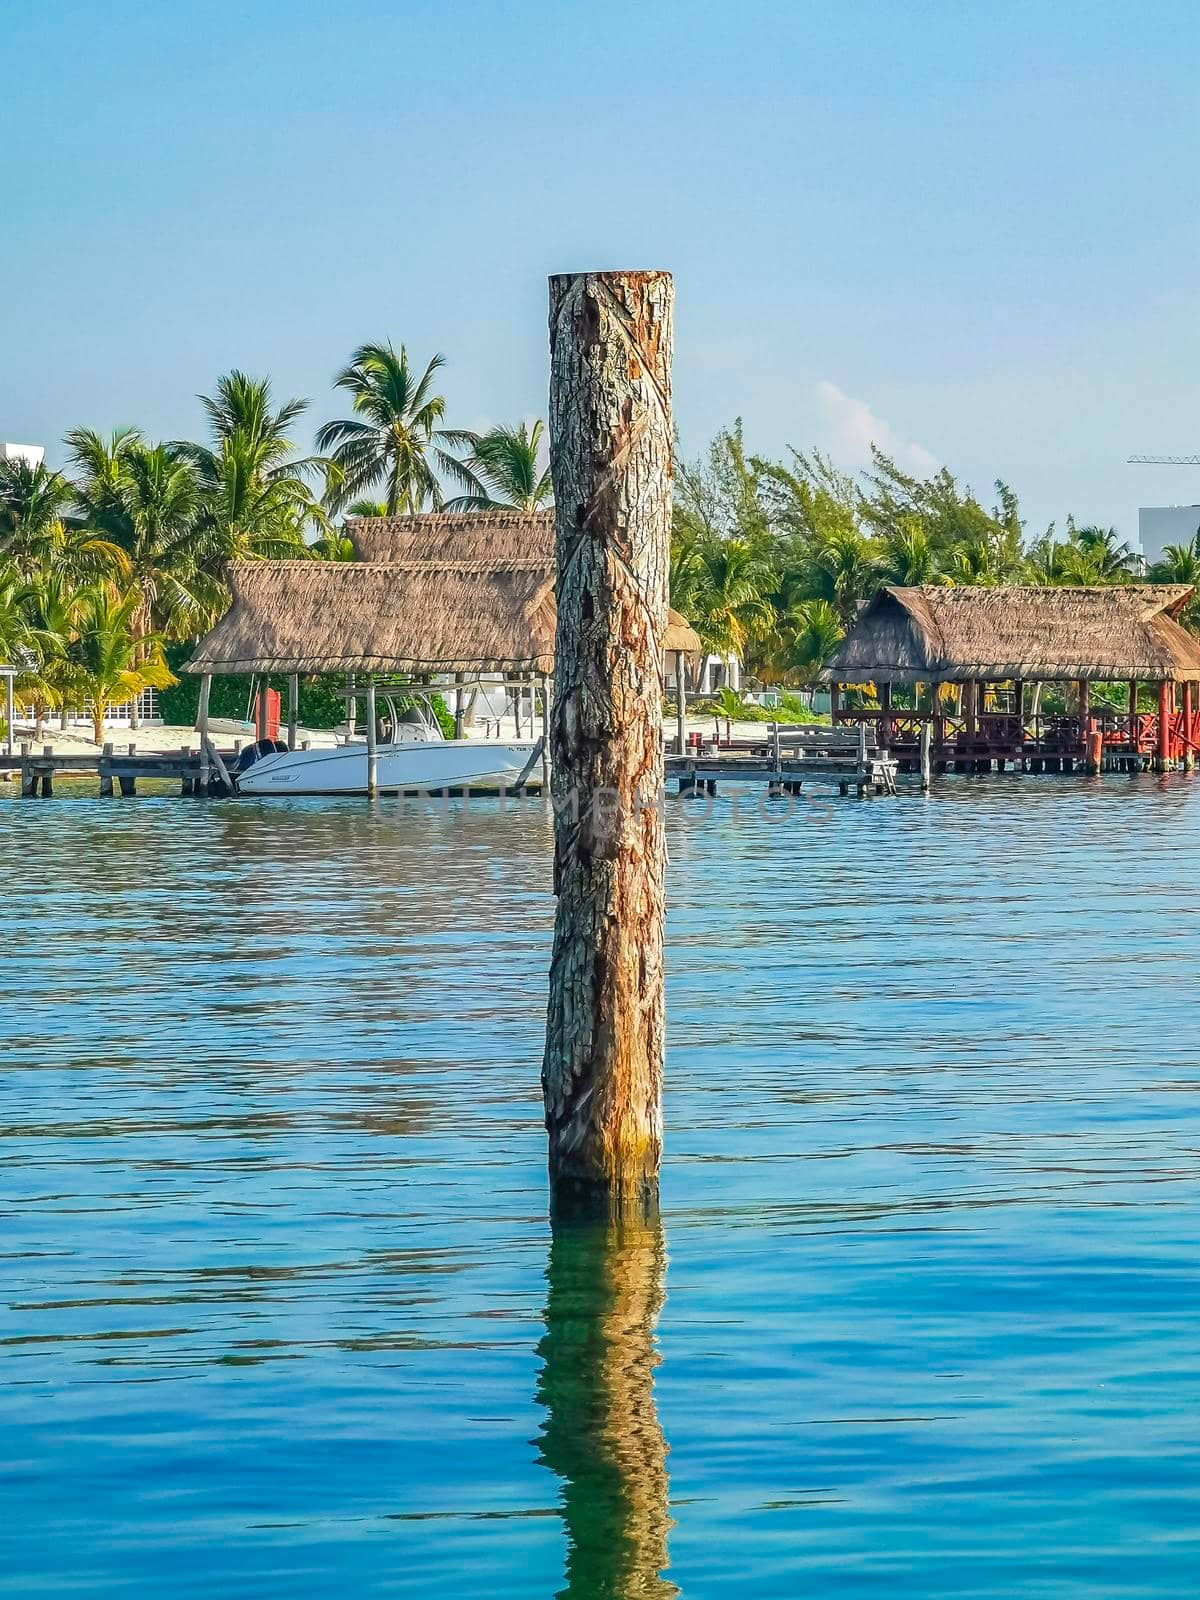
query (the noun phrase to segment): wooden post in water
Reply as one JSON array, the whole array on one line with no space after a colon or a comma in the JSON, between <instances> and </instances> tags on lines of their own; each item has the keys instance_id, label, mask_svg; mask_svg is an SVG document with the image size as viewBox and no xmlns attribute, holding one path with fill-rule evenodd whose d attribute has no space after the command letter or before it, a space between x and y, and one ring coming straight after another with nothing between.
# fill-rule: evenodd
<instances>
[{"instance_id":1,"label":"wooden post in water","mask_svg":"<svg viewBox=\"0 0 1200 1600\"><path fill-rule=\"evenodd\" d=\"M207 794L209 775L209 709L212 679L211 674L204 673L201 678L196 721L196 728L200 742L200 768L198 778L198 793Z\"/></svg>"},{"instance_id":2,"label":"wooden post in water","mask_svg":"<svg viewBox=\"0 0 1200 1600\"><path fill-rule=\"evenodd\" d=\"M932 766L931 759L932 731L933 725L932 714L921 722L919 742L920 786L922 791L929 791L931 787Z\"/></svg>"},{"instance_id":3,"label":"wooden post in water","mask_svg":"<svg viewBox=\"0 0 1200 1600\"><path fill-rule=\"evenodd\" d=\"M662 1141L664 880L662 706L671 513L672 437L670 394L673 305L672 278L658 271L558 275L550 280L550 457L556 496L557 633L551 732L557 903L542 1078L554 1209L633 1214L656 1206Z\"/></svg>"},{"instance_id":4,"label":"wooden post in water","mask_svg":"<svg viewBox=\"0 0 1200 1600\"><path fill-rule=\"evenodd\" d=\"M366 682L366 738L367 760L367 792L369 797L375 797L378 787L377 752L376 688L373 674L368 674Z\"/></svg>"}]
</instances>

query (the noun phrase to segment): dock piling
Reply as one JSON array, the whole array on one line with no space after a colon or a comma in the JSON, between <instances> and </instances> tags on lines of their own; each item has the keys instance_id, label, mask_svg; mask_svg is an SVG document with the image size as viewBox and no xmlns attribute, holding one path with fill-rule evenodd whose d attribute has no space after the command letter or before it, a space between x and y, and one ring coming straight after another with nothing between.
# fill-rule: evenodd
<instances>
[{"instance_id":1,"label":"dock piling","mask_svg":"<svg viewBox=\"0 0 1200 1600\"><path fill-rule=\"evenodd\" d=\"M656 1207L662 1144L664 839L659 799L663 783L662 700L671 514L672 430L670 404L673 284L661 271L564 274L550 279L550 458L555 492L557 620L554 695L550 726L554 802L556 911L542 1077L554 1214L582 1210L611 1215L648 1214Z\"/></svg>"}]
</instances>

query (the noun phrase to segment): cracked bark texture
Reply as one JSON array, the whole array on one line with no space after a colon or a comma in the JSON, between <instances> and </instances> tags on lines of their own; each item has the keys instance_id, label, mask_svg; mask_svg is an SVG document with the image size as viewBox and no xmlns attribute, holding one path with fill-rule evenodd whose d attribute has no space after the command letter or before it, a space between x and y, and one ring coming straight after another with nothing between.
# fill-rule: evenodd
<instances>
[{"instance_id":1,"label":"cracked bark texture","mask_svg":"<svg viewBox=\"0 0 1200 1600\"><path fill-rule=\"evenodd\" d=\"M673 285L668 273L634 272L564 275L550 279L550 452L556 504L557 624L554 694L550 726L555 827L556 912L543 1077L552 1194L556 1205L627 1212L655 1204L662 1142L664 845L660 810L663 782L661 719L671 513L672 435L670 397Z\"/></svg>"}]
</instances>

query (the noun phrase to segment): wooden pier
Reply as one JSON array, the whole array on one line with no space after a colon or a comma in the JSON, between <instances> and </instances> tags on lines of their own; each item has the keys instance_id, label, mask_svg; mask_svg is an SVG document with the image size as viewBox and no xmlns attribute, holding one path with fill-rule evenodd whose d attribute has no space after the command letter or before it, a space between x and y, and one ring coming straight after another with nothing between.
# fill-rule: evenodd
<instances>
[{"instance_id":1,"label":"wooden pier","mask_svg":"<svg viewBox=\"0 0 1200 1600\"><path fill-rule=\"evenodd\" d=\"M679 795L714 794L720 782L732 781L766 783L769 793L779 796L799 793L806 781L833 783L844 796L853 790L858 796L896 794L897 760L868 736L866 724L853 729L824 726L768 724L761 739L726 740L706 750L703 742L687 753L666 758L666 777L677 780Z\"/></svg>"},{"instance_id":2,"label":"wooden pier","mask_svg":"<svg viewBox=\"0 0 1200 1600\"><path fill-rule=\"evenodd\" d=\"M666 754L665 775L681 796L715 794L719 784L731 782L764 784L771 796L798 794L807 781L835 784L842 794L895 794L898 760L868 740L866 729L767 725L762 738L724 741L718 745L701 739L684 754ZM26 742L9 758L0 753L0 775L18 775L23 798L52 798L56 775L96 775L101 798L137 796L139 780L178 783L180 796L228 796L237 792L229 774L235 774L241 747L240 741L229 750L184 745L176 751L138 751L134 743L119 750L110 742L98 753L56 753L51 744L36 750ZM435 799L537 797L546 791L540 774L504 788L494 783L412 791L389 790L390 795Z\"/></svg>"},{"instance_id":3,"label":"wooden pier","mask_svg":"<svg viewBox=\"0 0 1200 1600\"><path fill-rule=\"evenodd\" d=\"M0 755L0 774L18 774L23 798L52 798L56 774L97 775L100 797L135 797L138 780L178 781L180 796L197 796L212 793L228 794L234 791L221 775L217 757L227 772L236 764L241 744L223 753L184 745L177 751L137 751L135 743L118 752L113 744L107 742L99 753L59 753L46 744L39 753L25 742L13 756Z\"/></svg>"}]
</instances>

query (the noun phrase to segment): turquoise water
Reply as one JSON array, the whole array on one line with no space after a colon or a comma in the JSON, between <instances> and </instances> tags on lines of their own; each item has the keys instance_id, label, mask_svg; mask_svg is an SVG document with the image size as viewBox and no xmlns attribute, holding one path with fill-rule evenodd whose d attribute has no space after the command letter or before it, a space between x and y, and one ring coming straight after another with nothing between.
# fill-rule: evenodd
<instances>
[{"instance_id":1,"label":"turquoise water","mask_svg":"<svg viewBox=\"0 0 1200 1600\"><path fill-rule=\"evenodd\" d=\"M670 803L668 1147L661 1228L548 1231L538 1077L550 921L548 824L540 809L419 815L412 804L62 800L0 803L0 880L6 887L0 999L0 1593L14 1595L664 1597L1194 1596L1200 1588L1200 1060L1190 1002L1200 944L1196 890L1200 786L1194 779L948 779L929 799L811 802L778 823L745 806Z\"/></svg>"}]
</instances>

